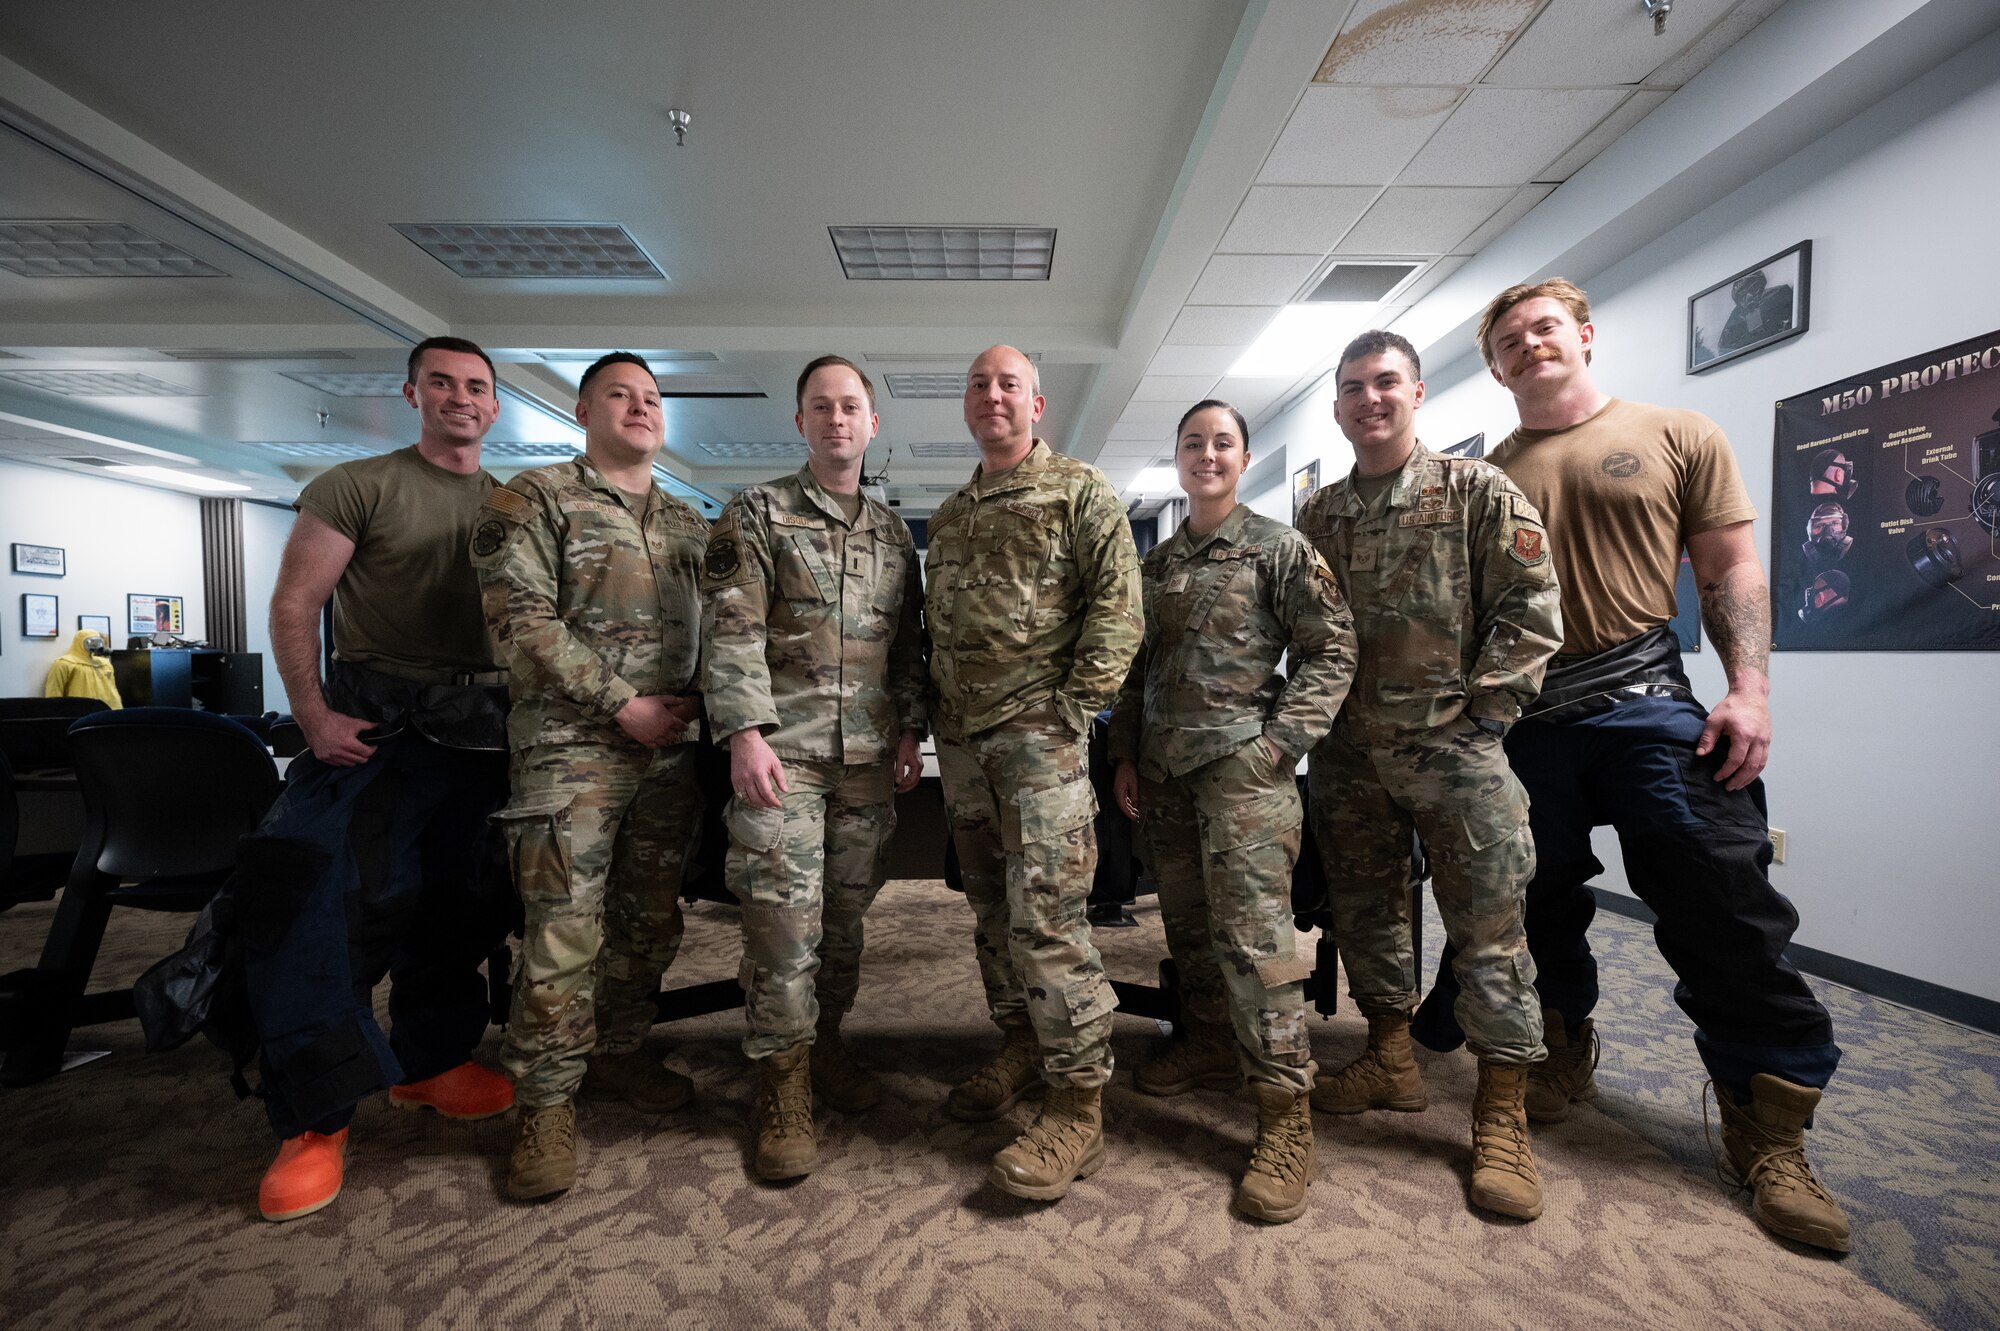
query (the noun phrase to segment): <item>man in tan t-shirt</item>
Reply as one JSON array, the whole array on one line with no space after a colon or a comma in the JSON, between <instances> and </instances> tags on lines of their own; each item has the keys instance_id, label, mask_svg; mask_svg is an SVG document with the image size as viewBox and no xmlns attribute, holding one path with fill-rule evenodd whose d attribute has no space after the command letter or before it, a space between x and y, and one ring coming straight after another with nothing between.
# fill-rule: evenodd
<instances>
[{"instance_id":1,"label":"man in tan t-shirt","mask_svg":"<svg viewBox=\"0 0 2000 1331\"><path fill-rule=\"evenodd\" d=\"M1542 1122L1565 1118L1571 1102L1594 1098L1596 970L1586 935L1597 904L1588 883L1603 867L1591 854L1591 828L1615 826L1633 891L1657 914L1659 950L1680 979L1674 997L1696 1024L1696 1045L1719 1093L1725 1150L1754 1193L1755 1218L1781 1236L1843 1252L1851 1245L1847 1220L1806 1164L1802 1135L1840 1058L1827 1013L1783 954L1799 916L1767 880L1770 848L1761 780L1770 741L1767 663L1770 623L1768 589L1751 540L1753 511L1723 431L1699 413L1611 399L1596 386L1589 364L1595 334L1585 293L1561 278L1505 290L1488 308L1478 328L1480 351L1496 379L1514 395L1522 424L1490 456L1543 515L1560 588L1565 647L1550 666L1540 697L1506 739L1507 757L1529 793L1537 871L1527 890L1527 938L1537 971L1549 1057L1531 1072L1527 1113ZM1683 547L1694 567L1705 625L1730 682L1725 698L1705 712L1688 686L1669 621L1676 611L1675 580ZM1457 1044L1449 953L1413 1033L1440 1050Z\"/></svg>"}]
</instances>

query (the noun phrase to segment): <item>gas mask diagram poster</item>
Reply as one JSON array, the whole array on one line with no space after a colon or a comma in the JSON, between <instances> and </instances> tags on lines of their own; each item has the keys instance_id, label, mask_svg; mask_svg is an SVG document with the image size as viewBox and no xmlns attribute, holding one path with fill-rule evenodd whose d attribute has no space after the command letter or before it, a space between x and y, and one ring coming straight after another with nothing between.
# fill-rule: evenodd
<instances>
[{"instance_id":1,"label":"gas mask diagram poster","mask_svg":"<svg viewBox=\"0 0 2000 1331\"><path fill-rule=\"evenodd\" d=\"M1773 610L1775 646L1781 650L2000 650L2000 332L1880 367L1777 403L1773 479Z\"/></svg>"}]
</instances>

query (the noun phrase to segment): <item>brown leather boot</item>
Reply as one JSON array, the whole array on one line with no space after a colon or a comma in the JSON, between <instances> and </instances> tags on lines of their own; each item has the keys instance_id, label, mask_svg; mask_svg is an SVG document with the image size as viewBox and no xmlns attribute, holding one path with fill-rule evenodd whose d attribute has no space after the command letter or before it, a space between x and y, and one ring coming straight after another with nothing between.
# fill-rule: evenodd
<instances>
[{"instance_id":1,"label":"brown leather boot","mask_svg":"<svg viewBox=\"0 0 2000 1331\"><path fill-rule=\"evenodd\" d=\"M1267 1083L1256 1082L1251 1085L1259 1113L1259 1131L1248 1170L1240 1182L1234 1198L1235 1209L1250 1217L1272 1223L1290 1222L1304 1213L1307 1203L1307 1192L1314 1168L1314 1144L1307 1097Z\"/></svg>"},{"instance_id":2,"label":"brown leather boot","mask_svg":"<svg viewBox=\"0 0 2000 1331\"><path fill-rule=\"evenodd\" d=\"M1753 1189L1752 1213L1759 1223L1780 1236L1835 1252L1851 1251L1850 1225L1840 1206L1816 1178L1804 1153L1804 1131L1822 1095L1818 1090L1791 1083L1762 1072L1751 1079L1749 1104L1742 1104L1717 1085L1724 1148L1739 1185Z\"/></svg>"},{"instance_id":3,"label":"brown leather boot","mask_svg":"<svg viewBox=\"0 0 2000 1331\"><path fill-rule=\"evenodd\" d=\"M1470 1199L1477 1207L1528 1221L1540 1216L1543 1206L1542 1188L1530 1149L1524 1100L1528 1074L1527 1066L1496 1064L1480 1060L1473 1112L1473 1152Z\"/></svg>"},{"instance_id":4,"label":"brown leather boot","mask_svg":"<svg viewBox=\"0 0 2000 1331\"><path fill-rule=\"evenodd\" d=\"M765 1057L760 1068L761 1078L753 1120L755 1173L764 1180L779 1180L807 1175L816 1165L816 1141L814 1132L808 1046L801 1044Z\"/></svg>"},{"instance_id":5,"label":"brown leather boot","mask_svg":"<svg viewBox=\"0 0 2000 1331\"><path fill-rule=\"evenodd\" d=\"M1056 1201L1065 1195L1074 1180L1091 1176L1102 1166L1104 1150L1100 1088L1081 1088L1067 1085L1050 1088L1040 1112L1026 1132L995 1156L990 1176L996 1186L1015 1196L1037 1201Z\"/></svg>"},{"instance_id":6,"label":"brown leather boot","mask_svg":"<svg viewBox=\"0 0 2000 1331\"><path fill-rule=\"evenodd\" d=\"M507 1193L514 1200L538 1200L558 1195L573 1186L577 1172L577 1156L574 1100L565 1100L549 1106L522 1107L519 1117L516 1141L511 1154Z\"/></svg>"},{"instance_id":7,"label":"brown leather boot","mask_svg":"<svg viewBox=\"0 0 2000 1331\"><path fill-rule=\"evenodd\" d=\"M645 1112L662 1113L681 1109L693 1098L693 1084L689 1079L667 1068L643 1049L621 1054L592 1053L581 1086L581 1093L589 1099L622 1101Z\"/></svg>"},{"instance_id":8,"label":"brown leather boot","mask_svg":"<svg viewBox=\"0 0 2000 1331\"><path fill-rule=\"evenodd\" d=\"M1022 1025L1005 1027L1005 1041L997 1057L950 1091L945 1102L946 1113L962 1121L981 1122L995 1120L1043 1083L1040 1076L1041 1056L1039 1043L1031 1026Z\"/></svg>"},{"instance_id":9,"label":"brown leather boot","mask_svg":"<svg viewBox=\"0 0 2000 1331\"><path fill-rule=\"evenodd\" d=\"M1190 1019L1185 1024L1185 1037L1171 1042L1156 1056L1135 1071L1134 1084L1146 1094L1165 1097L1184 1094L1198 1087L1233 1089L1242 1082L1233 1028Z\"/></svg>"},{"instance_id":10,"label":"brown leather boot","mask_svg":"<svg viewBox=\"0 0 2000 1331\"><path fill-rule=\"evenodd\" d=\"M823 1012L818 1022L810 1056L811 1077L816 1095L833 1109L843 1113L857 1113L875 1107L881 1100L880 1086L872 1074L856 1061L839 1032L841 1017L837 1014L830 1017Z\"/></svg>"},{"instance_id":11,"label":"brown leather boot","mask_svg":"<svg viewBox=\"0 0 2000 1331\"><path fill-rule=\"evenodd\" d=\"M1311 1107L1335 1115L1355 1114L1371 1109L1386 1109L1401 1112L1418 1112L1428 1108L1427 1094L1413 1056L1408 1013L1369 1015L1368 1047L1360 1056L1336 1072L1316 1077L1310 1096Z\"/></svg>"},{"instance_id":12,"label":"brown leather boot","mask_svg":"<svg viewBox=\"0 0 2000 1331\"><path fill-rule=\"evenodd\" d=\"M1574 1035L1567 1033L1563 1017L1556 1010L1542 1009L1547 1059L1529 1066L1526 1112L1532 1123L1562 1122L1569 1116L1571 1103L1595 1100L1598 1094L1593 1075L1600 1053L1593 1020L1583 1019Z\"/></svg>"}]
</instances>

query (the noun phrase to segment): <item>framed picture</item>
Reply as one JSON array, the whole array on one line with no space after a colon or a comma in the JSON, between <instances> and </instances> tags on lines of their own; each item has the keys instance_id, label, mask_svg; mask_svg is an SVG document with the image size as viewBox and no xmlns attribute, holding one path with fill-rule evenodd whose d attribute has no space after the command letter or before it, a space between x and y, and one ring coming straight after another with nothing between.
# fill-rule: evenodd
<instances>
[{"instance_id":1,"label":"framed picture","mask_svg":"<svg viewBox=\"0 0 2000 1331\"><path fill-rule=\"evenodd\" d=\"M100 633L109 645L113 642L111 616L83 615L77 615L77 628L80 631Z\"/></svg>"},{"instance_id":2,"label":"framed picture","mask_svg":"<svg viewBox=\"0 0 2000 1331\"><path fill-rule=\"evenodd\" d=\"M66 552L64 548L20 543L12 543L12 572L41 576L62 577L66 572Z\"/></svg>"},{"instance_id":3,"label":"framed picture","mask_svg":"<svg viewBox=\"0 0 2000 1331\"><path fill-rule=\"evenodd\" d=\"M128 594L128 635L135 636L163 633L178 635L183 632L183 601L181 597L149 594Z\"/></svg>"},{"instance_id":4,"label":"framed picture","mask_svg":"<svg viewBox=\"0 0 2000 1331\"><path fill-rule=\"evenodd\" d=\"M1307 501L1318 488L1318 460L1315 459L1293 473L1291 478L1292 514L1295 524Z\"/></svg>"},{"instance_id":5,"label":"framed picture","mask_svg":"<svg viewBox=\"0 0 2000 1331\"><path fill-rule=\"evenodd\" d=\"M1702 373L1808 330L1811 242L1807 239L1700 292L1689 298L1687 374Z\"/></svg>"},{"instance_id":6,"label":"framed picture","mask_svg":"<svg viewBox=\"0 0 2000 1331\"><path fill-rule=\"evenodd\" d=\"M56 638L59 632L58 596L50 594L24 593L22 597L22 635L29 638Z\"/></svg>"}]
</instances>

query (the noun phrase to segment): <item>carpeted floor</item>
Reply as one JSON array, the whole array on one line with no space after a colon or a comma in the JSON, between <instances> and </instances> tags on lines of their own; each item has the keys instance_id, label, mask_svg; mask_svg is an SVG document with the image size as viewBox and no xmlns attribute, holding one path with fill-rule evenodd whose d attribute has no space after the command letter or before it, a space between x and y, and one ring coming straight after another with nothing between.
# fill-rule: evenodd
<instances>
[{"instance_id":1,"label":"carpeted floor","mask_svg":"<svg viewBox=\"0 0 2000 1331\"><path fill-rule=\"evenodd\" d=\"M1247 1101L1219 1091L1160 1101L1136 1094L1123 1072L1107 1097L1110 1163L1055 1207L1018 1202L984 1185L987 1160L1029 1117L966 1126L941 1113L943 1092L995 1046L981 1009L964 903L932 882L891 883L874 911L863 998L849 1025L859 1055L885 1072L886 1103L856 1120L821 1114L822 1167L807 1180L772 1188L746 1175L743 1134L752 1086L738 1052L740 1012L660 1028L668 1061L698 1081L696 1108L657 1120L618 1108L585 1108L580 1186L560 1201L522 1208L499 1197L512 1122L458 1125L369 1103L356 1119L344 1195L325 1213L281 1227L257 1219L253 1191L272 1150L258 1106L233 1101L217 1054L200 1045L149 1059L129 1024L82 1034L113 1054L34 1088L0 1093L0 1327L514 1328L1019 1327L1301 1328L1326 1326L1971 1328L1998 1325L2000 1041L1823 985L1849 1056L1814 1139L1816 1163L1851 1207L1860 1251L1842 1262L1767 1239L1706 1163L1697 1059L1641 925L1605 916L1597 928L1607 975L1600 1102L1536 1136L1549 1208L1533 1225L1482 1218L1463 1199L1472 1064L1463 1056L1425 1060L1434 1105L1426 1114L1316 1118L1320 1153L1313 1207L1299 1223L1270 1229L1234 1217L1226 1204L1255 1126ZM674 984L733 975L738 951L732 910L696 907ZM117 917L101 982L131 975L178 940L185 918ZM1114 975L1144 981L1162 951L1157 915L1142 901L1139 927L1098 933ZM47 906L0 915L0 971L29 962L47 926ZM1361 1044L1362 1024L1347 1010L1312 1030L1319 1061L1337 1065ZM1116 1052L1127 1068L1159 1037L1150 1022L1120 1020Z\"/></svg>"}]
</instances>

